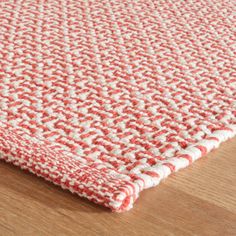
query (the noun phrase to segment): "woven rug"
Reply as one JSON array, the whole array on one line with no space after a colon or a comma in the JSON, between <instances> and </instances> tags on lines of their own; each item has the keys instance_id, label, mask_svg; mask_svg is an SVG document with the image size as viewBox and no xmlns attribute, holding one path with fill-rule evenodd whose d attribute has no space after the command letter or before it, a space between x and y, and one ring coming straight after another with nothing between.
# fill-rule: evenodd
<instances>
[{"instance_id":1,"label":"woven rug","mask_svg":"<svg viewBox=\"0 0 236 236\"><path fill-rule=\"evenodd\" d=\"M29 171L79 195L118 212L130 209L142 190L156 185L171 173L187 166L216 147L222 142L236 134L236 40L234 28L236 21L236 2L232 0L56 0L2 0L0 4L0 158Z\"/></svg>"}]
</instances>

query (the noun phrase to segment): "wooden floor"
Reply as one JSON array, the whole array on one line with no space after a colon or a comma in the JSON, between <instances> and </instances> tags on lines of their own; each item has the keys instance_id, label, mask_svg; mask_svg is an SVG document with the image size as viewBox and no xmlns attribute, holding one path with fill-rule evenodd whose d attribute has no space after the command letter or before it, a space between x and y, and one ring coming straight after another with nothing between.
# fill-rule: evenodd
<instances>
[{"instance_id":1,"label":"wooden floor","mask_svg":"<svg viewBox=\"0 0 236 236\"><path fill-rule=\"evenodd\" d=\"M1 161L0 166L0 236L17 235L28 235L32 236L45 235L114 235L149 235L161 236L166 235L196 235L205 236L218 235L223 236L236 235L236 137L222 145L219 149L214 151L207 156L196 162L192 166L173 175L154 188L142 192L133 209L129 212L120 214L112 213L107 209L96 205L59 188L54 185Z\"/></svg>"}]
</instances>

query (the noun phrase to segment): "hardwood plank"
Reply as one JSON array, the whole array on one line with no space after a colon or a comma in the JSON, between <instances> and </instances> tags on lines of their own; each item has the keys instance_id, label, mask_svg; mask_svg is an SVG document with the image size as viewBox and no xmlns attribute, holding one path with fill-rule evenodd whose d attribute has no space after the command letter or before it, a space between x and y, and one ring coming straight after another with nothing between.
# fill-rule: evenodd
<instances>
[{"instance_id":1,"label":"hardwood plank","mask_svg":"<svg viewBox=\"0 0 236 236\"><path fill-rule=\"evenodd\" d=\"M122 214L112 213L107 209L99 206L61 189L61 188L45 181L2 161L0 163L0 236L17 235L182 235L225 235L236 235L236 138L223 144L219 149L214 151L207 156L196 162L192 166L173 175L161 183L158 187L147 190L143 192L131 211Z\"/></svg>"}]
</instances>

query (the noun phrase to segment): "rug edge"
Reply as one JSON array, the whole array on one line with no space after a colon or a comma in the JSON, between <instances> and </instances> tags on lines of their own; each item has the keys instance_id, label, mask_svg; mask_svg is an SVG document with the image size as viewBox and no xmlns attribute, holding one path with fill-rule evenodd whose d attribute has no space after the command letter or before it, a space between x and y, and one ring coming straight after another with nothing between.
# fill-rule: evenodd
<instances>
[{"instance_id":1,"label":"rug edge","mask_svg":"<svg viewBox=\"0 0 236 236\"><path fill-rule=\"evenodd\" d=\"M89 166L77 160L51 149L51 148L34 142L30 140L26 140L13 131L8 128L2 128L0 125L0 159L4 160L29 171L57 185L91 201L109 208L114 212L122 212L130 210L142 190L158 185L161 181L172 173L189 166L193 162L204 156L225 141L236 136L236 125L229 125L215 131L197 143L189 146L178 153L178 155L170 158L160 164L148 168L141 174L137 175L138 178L133 179L128 175L119 173L114 170L105 170L96 166ZM92 186L96 186L98 188L87 191ZM91 186L83 186L84 183L89 183ZM110 190L105 191L101 191L102 188Z\"/></svg>"},{"instance_id":2,"label":"rug edge","mask_svg":"<svg viewBox=\"0 0 236 236\"><path fill-rule=\"evenodd\" d=\"M30 172L65 189L100 205L105 206L116 212L128 211L132 207L134 202L137 198L140 191L141 191L140 184L135 184L131 180L130 176L119 173L112 169L106 169L80 162L79 160L74 159L47 146L47 144L43 145L24 138L9 126L0 122L0 160L3 160Z\"/></svg>"}]
</instances>

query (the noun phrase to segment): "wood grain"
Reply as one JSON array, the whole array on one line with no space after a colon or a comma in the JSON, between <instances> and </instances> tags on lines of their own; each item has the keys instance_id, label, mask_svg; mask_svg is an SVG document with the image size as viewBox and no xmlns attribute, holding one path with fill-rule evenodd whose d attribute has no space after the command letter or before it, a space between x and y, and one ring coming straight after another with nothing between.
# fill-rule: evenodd
<instances>
[{"instance_id":1,"label":"wood grain","mask_svg":"<svg viewBox=\"0 0 236 236\"><path fill-rule=\"evenodd\" d=\"M186 169L179 172L166 179L157 187L144 191L131 211L122 214L112 213L107 209L96 205L88 201L61 189L54 185L45 181L2 161L0 163L0 236L17 235L126 235L178 235L182 236L189 235L205 235L236 236L236 137L224 144L219 148Z\"/></svg>"}]
</instances>

